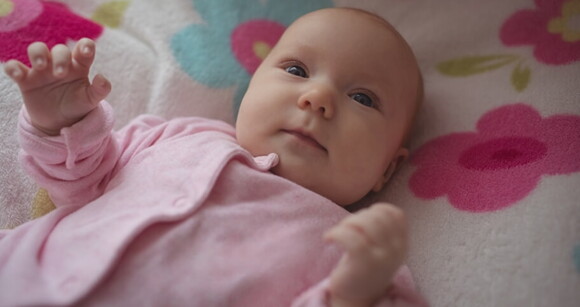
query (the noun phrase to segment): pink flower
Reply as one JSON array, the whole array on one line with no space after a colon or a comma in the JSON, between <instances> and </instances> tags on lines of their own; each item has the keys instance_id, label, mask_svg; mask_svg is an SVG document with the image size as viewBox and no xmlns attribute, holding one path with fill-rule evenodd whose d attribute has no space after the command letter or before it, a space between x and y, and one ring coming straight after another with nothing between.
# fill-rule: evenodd
<instances>
[{"instance_id":1,"label":"pink flower","mask_svg":"<svg viewBox=\"0 0 580 307\"><path fill-rule=\"evenodd\" d=\"M284 32L286 27L276 22L265 19L257 19L248 21L239 25L232 31L231 40L232 50L238 61L245 69L249 75L253 75L260 64Z\"/></svg>"},{"instance_id":2,"label":"pink flower","mask_svg":"<svg viewBox=\"0 0 580 307\"><path fill-rule=\"evenodd\" d=\"M509 206L522 199L534 189L543 175L567 174L580 171L580 115L556 115L543 119L538 112L531 107L523 104L516 104L498 108L483 115L478 122L476 132L464 132L454 133L439 137L423 145L413 156L411 162L418 167L410 179L411 190L419 197L429 199L447 195L449 202L457 209L474 212L484 212L498 210Z\"/></svg>"},{"instance_id":3,"label":"pink flower","mask_svg":"<svg viewBox=\"0 0 580 307\"><path fill-rule=\"evenodd\" d=\"M547 64L558 65L570 63L580 59L580 0L535 0L537 9L531 9L521 10L512 15L503 25L500 31L500 37L503 43L507 46L533 45L536 59Z\"/></svg>"},{"instance_id":4,"label":"pink flower","mask_svg":"<svg viewBox=\"0 0 580 307\"><path fill-rule=\"evenodd\" d=\"M0 55L0 61L4 62L10 59L16 59L30 66L27 54L27 46L33 42L38 41L44 41L50 48L57 44L64 44L69 40L78 40L84 37L95 38L99 37L103 30L101 26L91 21L74 14L63 4L55 2L46 2L35 0L4 0L0 10Z\"/></svg>"}]
</instances>

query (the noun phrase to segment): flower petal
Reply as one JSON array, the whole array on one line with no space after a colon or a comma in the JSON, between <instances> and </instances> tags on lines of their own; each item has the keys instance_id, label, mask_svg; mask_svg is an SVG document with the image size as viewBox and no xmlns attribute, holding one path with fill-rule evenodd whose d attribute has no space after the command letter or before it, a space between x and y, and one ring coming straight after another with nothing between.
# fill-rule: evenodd
<instances>
[{"instance_id":1,"label":"flower petal","mask_svg":"<svg viewBox=\"0 0 580 307\"><path fill-rule=\"evenodd\" d=\"M558 65L562 65L571 63L580 60L580 41L574 42L567 42L563 40L560 34L552 34L547 32L539 36L541 43L537 44L534 50L534 56L539 60L547 64Z\"/></svg>"},{"instance_id":2,"label":"flower petal","mask_svg":"<svg viewBox=\"0 0 580 307\"><path fill-rule=\"evenodd\" d=\"M411 188L416 195L423 198L433 198L444 195L448 190L453 188L457 183L455 179L460 178L463 170L458 164L459 157L464 149L470 147L477 141L475 133L456 133L437 138L429 142L416 151L411 158L411 163L420 166L410 179L409 183Z\"/></svg>"},{"instance_id":3,"label":"flower petal","mask_svg":"<svg viewBox=\"0 0 580 307\"><path fill-rule=\"evenodd\" d=\"M443 173L442 174L443 169L438 167L428 168L430 167L421 167L413 174L409 180L409 185L414 194L420 198L429 199L433 199L445 195L450 188L458 183L455 180L459 177L454 176L453 171Z\"/></svg>"},{"instance_id":4,"label":"flower petal","mask_svg":"<svg viewBox=\"0 0 580 307\"><path fill-rule=\"evenodd\" d=\"M552 175L562 174L566 174L580 171L580 116L576 115L555 115L544 120L541 126L541 137L548 146L549 150L548 156L545 160L544 173Z\"/></svg>"},{"instance_id":5,"label":"flower petal","mask_svg":"<svg viewBox=\"0 0 580 307\"><path fill-rule=\"evenodd\" d=\"M564 2L569 1L567 0L535 0L536 7L550 15L553 16L559 15L561 13L561 9Z\"/></svg>"},{"instance_id":6,"label":"flower petal","mask_svg":"<svg viewBox=\"0 0 580 307\"><path fill-rule=\"evenodd\" d=\"M505 45L510 46L516 46L520 45L533 44L537 43L539 34L546 30L548 19L544 16L534 10L522 10L513 14L502 26L500 30L500 38Z\"/></svg>"},{"instance_id":7,"label":"flower petal","mask_svg":"<svg viewBox=\"0 0 580 307\"><path fill-rule=\"evenodd\" d=\"M423 165L432 163L439 164L439 161L457 161L463 149L474 145L477 140L475 140L477 135L476 133L454 133L433 139L422 146L411 156L411 163L418 165Z\"/></svg>"},{"instance_id":8,"label":"flower petal","mask_svg":"<svg viewBox=\"0 0 580 307\"><path fill-rule=\"evenodd\" d=\"M27 25L13 32L0 32L0 61L6 61L10 59L16 59L29 66L30 64L27 54L27 47L32 43L36 41L41 41L46 43L50 49L57 44L66 44L68 40L79 40L84 37L95 39L101 35L103 31L103 27L95 23L71 12L65 4L54 2L40 2L44 7L42 13Z\"/></svg>"},{"instance_id":9,"label":"flower petal","mask_svg":"<svg viewBox=\"0 0 580 307\"><path fill-rule=\"evenodd\" d=\"M448 197L451 204L458 209L473 212L484 212L495 211L509 206L522 199L530 193L537 185L540 178L540 174L527 172L525 168L508 172L464 172L460 178L456 178L455 182L459 182L459 186L449 190Z\"/></svg>"},{"instance_id":10,"label":"flower petal","mask_svg":"<svg viewBox=\"0 0 580 307\"><path fill-rule=\"evenodd\" d=\"M9 11L0 12L0 33L7 32L12 32L20 29L27 26L41 14L43 10L43 6L41 2L37 0L19 0L21 1L9 2L5 5L11 4L11 7Z\"/></svg>"},{"instance_id":11,"label":"flower petal","mask_svg":"<svg viewBox=\"0 0 580 307\"><path fill-rule=\"evenodd\" d=\"M230 47L229 34L222 33L219 28L196 24L186 27L174 35L171 40L171 46L174 55L177 59L182 69L198 82L211 87L230 87L236 85L241 78L250 78L247 73L237 62L230 52Z\"/></svg>"},{"instance_id":12,"label":"flower petal","mask_svg":"<svg viewBox=\"0 0 580 307\"><path fill-rule=\"evenodd\" d=\"M522 103L499 107L483 115L477 123L477 130L483 135L490 137L509 136L513 135L524 136L534 135L539 128L539 124L542 119L539 113L531 107Z\"/></svg>"}]
</instances>

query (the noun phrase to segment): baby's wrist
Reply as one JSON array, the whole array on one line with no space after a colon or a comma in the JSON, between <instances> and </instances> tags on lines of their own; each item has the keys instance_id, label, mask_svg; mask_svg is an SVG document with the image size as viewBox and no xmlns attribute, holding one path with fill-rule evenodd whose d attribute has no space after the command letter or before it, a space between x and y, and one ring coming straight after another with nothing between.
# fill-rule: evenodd
<instances>
[{"instance_id":1,"label":"baby's wrist","mask_svg":"<svg viewBox=\"0 0 580 307\"><path fill-rule=\"evenodd\" d=\"M56 136L60 135L60 130L63 128L59 129L50 129L44 128L38 125L33 122L29 123L37 130L47 135L52 136Z\"/></svg>"},{"instance_id":2,"label":"baby's wrist","mask_svg":"<svg viewBox=\"0 0 580 307\"><path fill-rule=\"evenodd\" d=\"M47 135L52 136L56 136L60 135L62 128L70 127L83 120L90 112L80 117L72 119L54 120L48 121L45 119L41 124L31 116L30 111L28 120L31 126L37 130Z\"/></svg>"}]
</instances>

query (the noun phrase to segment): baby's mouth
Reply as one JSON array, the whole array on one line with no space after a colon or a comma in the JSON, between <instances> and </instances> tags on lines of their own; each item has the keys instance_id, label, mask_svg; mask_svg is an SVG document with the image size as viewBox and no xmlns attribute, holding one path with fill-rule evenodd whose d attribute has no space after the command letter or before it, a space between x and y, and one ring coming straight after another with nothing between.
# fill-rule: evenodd
<instances>
[{"instance_id":1,"label":"baby's mouth","mask_svg":"<svg viewBox=\"0 0 580 307\"><path fill-rule=\"evenodd\" d=\"M322 145L309 133L304 131L298 130L289 130L283 129L282 131L296 137L308 145L321 150L327 153L327 149Z\"/></svg>"}]
</instances>

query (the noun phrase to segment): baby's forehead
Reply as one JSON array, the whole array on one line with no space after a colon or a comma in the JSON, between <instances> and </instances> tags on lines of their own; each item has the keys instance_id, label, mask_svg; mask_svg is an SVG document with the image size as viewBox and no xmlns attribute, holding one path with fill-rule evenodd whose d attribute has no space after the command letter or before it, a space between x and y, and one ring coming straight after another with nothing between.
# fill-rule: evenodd
<instances>
[{"instance_id":1,"label":"baby's forehead","mask_svg":"<svg viewBox=\"0 0 580 307\"><path fill-rule=\"evenodd\" d=\"M364 41L360 47L375 45L382 41L387 43L390 48L395 48L407 53L411 52L407 43L404 39L392 25L380 16L370 12L354 8L328 8L309 13L301 17L295 21L288 27L281 40L285 42L297 42L304 41L308 35L314 35L317 33L328 37L320 37L316 39L328 40L334 37L335 41L340 41L344 44L349 43L348 40L359 38L358 42ZM323 31L316 31L322 28L335 33L331 34Z\"/></svg>"},{"instance_id":2,"label":"baby's forehead","mask_svg":"<svg viewBox=\"0 0 580 307\"><path fill-rule=\"evenodd\" d=\"M370 23L376 25L378 29L381 29L388 33L398 33L394 26L391 25L387 20L380 16L371 12L355 8L341 7L329 8L316 11L306 14L294 21L290 26L303 22L309 22L317 20L327 22L336 25L350 25L361 22Z\"/></svg>"}]
</instances>

